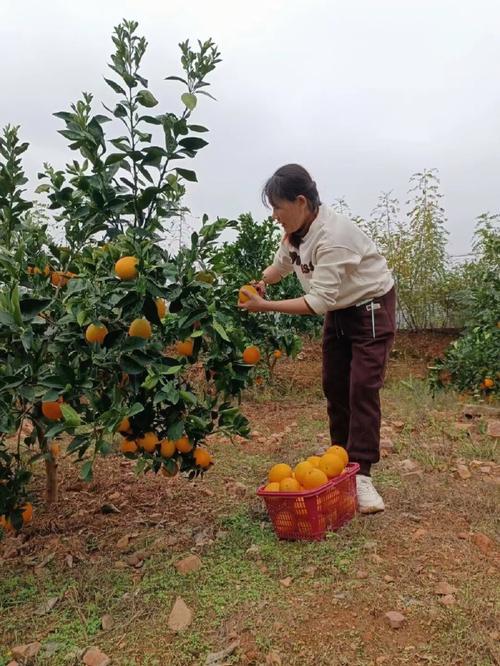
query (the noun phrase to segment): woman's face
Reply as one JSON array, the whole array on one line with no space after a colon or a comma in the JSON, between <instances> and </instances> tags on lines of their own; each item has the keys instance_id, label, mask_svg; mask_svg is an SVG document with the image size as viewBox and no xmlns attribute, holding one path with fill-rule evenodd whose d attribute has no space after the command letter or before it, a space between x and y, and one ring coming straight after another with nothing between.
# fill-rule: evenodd
<instances>
[{"instance_id":1,"label":"woman's face","mask_svg":"<svg viewBox=\"0 0 500 666\"><path fill-rule=\"evenodd\" d=\"M272 204L272 216L283 228L286 234L291 234L299 230L311 217L311 212L309 208L307 199L303 195L299 195L293 202L285 199L281 199L275 200Z\"/></svg>"}]
</instances>

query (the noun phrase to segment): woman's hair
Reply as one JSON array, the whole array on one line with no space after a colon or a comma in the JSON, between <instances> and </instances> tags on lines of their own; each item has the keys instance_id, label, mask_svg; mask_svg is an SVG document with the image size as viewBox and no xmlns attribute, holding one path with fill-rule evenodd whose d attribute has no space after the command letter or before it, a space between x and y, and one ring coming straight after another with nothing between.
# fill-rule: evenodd
<instances>
[{"instance_id":1,"label":"woman's hair","mask_svg":"<svg viewBox=\"0 0 500 666\"><path fill-rule=\"evenodd\" d=\"M306 169L297 164L288 164L279 168L267 181L264 186L262 193L262 202L267 206L269 202L273 206L279 199L294 202L299 195L303 195L307 200L310 208L312 212L316 212L321 204L320 198L315 183Z\"/></svg>"}]
</instances>

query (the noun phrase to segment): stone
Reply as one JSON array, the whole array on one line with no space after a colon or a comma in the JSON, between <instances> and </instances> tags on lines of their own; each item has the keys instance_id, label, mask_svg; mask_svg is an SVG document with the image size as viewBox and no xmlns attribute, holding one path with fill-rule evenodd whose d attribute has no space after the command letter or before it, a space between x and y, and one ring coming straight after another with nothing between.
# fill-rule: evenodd
<instances>
[{"instance_id":1,"label":"stone","mask_svg":"<svg viewBox=\"0 0 500 666\"><path fill-rule=\"evenodd\" d=\"M434 593L438 595L442 595L446 596L448 595L452 595L456 593L456 588L444 581L440 581L442 582L437 583L434 589Z\"/></svg>"},{"instance_id":2,"label":"stone","mask_svg":"<svg viewBox=\"0 0 500 666\"><path fill-rule=\"evenodd\" d=\"M190 555L178 561L174 564L176 569L181 575L185 575L192 572L199 570L202 566L202 562L200 558L196 555Z\"/></svg>"},{"instance_id":3,"label":"stone","mask_svg":"<svg viewBox=\"0 0 500 666\"><path fill-rule=\"evenodd\" d=\"M369 575L367 571L365 570L358 570L356 573L356 578L361 580L366 579L367 579Z\"/></svg>"},{"instance_id":4,"label":"stone","mask_svg":"<svg viewBox=\"0 0 500 666\"><path fill-rule=\"evenodd\" d=\"M226 484L226 490L229 494L233 496L242 498L246 496L247 492L247 487L242 483L238 481L234 481Z\"/></svg>"},{"instance_id":5,"label":"stone","mask_svg":"<svg viewBox=\"0 0 500 666\"><path fill-rule=\"evenodd\" d=\"M384 581L388 583L390 583L394 582L395 579L391 576L389 575L385 575L384 577Z\"/></svg>"},{"instance_id":6,"label":"stone","mask_svg":"<svg viewBox=\"0 0 500 666\"><path fill-rule=\"evenodd\" d=\"M461 431L469 431L471 427L471 424L469 423L459 422L455 422L454 425L455 429Z\"/></svg>"},{"instance_id":7,"label":"stone","mask_svg":"<svg viewBox=\"0 0 500 666\"><path fill-rule=\"evenodd\" d=\"M130 535L126 534L117 541L116 546L120 551L124 551L128 549L130 541Z\"/></svg>"},{"instance_id":8,"label":"stone","mask_svg":"<svg viewBox=\"0 0 500 666\"><path fill-rule=\"evenodd\" d=\"M405 424L405 422L400 420L394 420L396 421L392 421L392 425L395 429L400 430L401 430L404 428Z\"/></svg>"},{"instance_id":9,"label":"stone","mask_svg":"<svg viewBox=\"0 0 500 666\"><path fill-rule=\"evenodd\" d=\"M171 610L168 620L168 627L175 632L181 632L187 629L193 621L193 614L191 610L180 596L178 596Z\"/></svg>"},{"instance_id":10,"label":"stone","mask_svg":"<svg viewBox=\"0 0 500 666\"><path fill-rule=\"evenodd\" d=\"M291 584L293 580L292 577L289 576L279 581L282 586L287 588L290 587Z\"/></svg>"},{"instance_id":11,"label":"stone","mask_svg":"<svg viewBox=\"0 0 500 666\"><path fill-rule=\"evenodd\" d=\"M449 606L447 607L454 605L456 602L455 598L453 595L449 594L450 595L445 595L440 598L439 601L442 605Z\"/></svg>"},{"instance_id":12,"label":"stone","mask_svg":"<svg viewBox=\"0 0 500 666\"><path fill-rule=\"evenodd\" d=\"M456 467L456 471L458 475L462 480L466 480L470 478L471 478L472 475L470 471L467 466L462 464L458 464Z\"/></svg>"},{"instance_id":13,"label":"stone","mask_svg":"<svg viewBox=\"0 0 500 666\"><path fill-rule=\"evenodd\" d=\"M424 528L419 528L413 533L413 537L416 539L419 539L426 535L427 534L427 530Z\"/></svg>"},{"instance_id":14,"label":"stone","mask_svg":"<svg viewBox=\"0 0 500 666\"><path fill-rule=\"evenodd\" d=\"M114 622L113 618L110 614L106 614L102 616L101 621L101 626L104 631L108 631L113 628L114 624Z\"/></svg>"},{"instance_id":15,"label":"stone","mask_svg":"<svg viewBox=\"0 0 500 666\"><path fill-rule=\"evenodd\" d=\"M487 427L486 434L491 437L500 438L500 420L494 419L487 421Z\"/></svg>"},{"instance_id":16,"label":"stone","mask_svg":"<svg viewBox=\"0 0 500 666\"><path fill-rule=\"evenodd\" d=\"M396 611L390 611L385 613L385 617L392 629L398 629L406 622L406 617L402 614Z\"/></svg>"},{"instance_id":17,"label":"stone","mask_svg":"<svg viewBox=\"0 0 500 666\"><path fill-rule=\"evenodd\" d=\"M400 468L404 474L410 474L415 473L420 471L420 466L414 461L410 459L405 459L399 463Z\"/></svg>"},{"instance_id":18,"label":"stone","mask_svg":"<svg viewBox=\"0 0 500 666\"><path fill-rule=\"evenodd\" d=\"M111 659L97 647L90 647L85 653L83 657L83 663L86 666L107 666L111 663Z\"/></svg>"},{"instance_id":19,"label":"stone","mask_svg":"<svg viewBox=\"0 0 500 666\"><path fill-rule=\"evenodd\" d=\"M489 537L484 534L480 533L475 533L472 537L473 542L484 554L488 554L491 550L493 546L493 541Z\"/></svg>"},{"instance_id":20,"label":"stone","mask_svg":"<svg viewBox=\"0 0 500 666\"><path fill-rule=\"evenodd\" d=\"M34 661L40 651L42 646L40 642L37 641L26 644L16 646L11 649L11 653L15 660L20 661L24 663L29 663Z\"/></svg>"}]
</instances>

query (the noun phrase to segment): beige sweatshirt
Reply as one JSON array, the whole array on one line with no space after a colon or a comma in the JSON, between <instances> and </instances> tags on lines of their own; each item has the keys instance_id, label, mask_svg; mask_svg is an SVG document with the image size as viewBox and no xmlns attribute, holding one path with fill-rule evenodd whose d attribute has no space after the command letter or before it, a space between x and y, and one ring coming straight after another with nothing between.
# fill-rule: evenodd
<instances>
[{"instance_id":1,"label":"beige sweatshirt","mask_svg":"<svg viewBox=\"0 0 500 666\"><path fill-rule=\"evenodd\" d=\"M373 241L362 231L358 225L347 217L336 213L332 208L323 204L298 249L294 247L284 238L274 258L273 265L283 277L294 270L306 294L305 299L310 308L317 314L348 307L382 296L390 290L394 283L391 273L383 256L379 254Z\"/></svg>"}]
</instances>

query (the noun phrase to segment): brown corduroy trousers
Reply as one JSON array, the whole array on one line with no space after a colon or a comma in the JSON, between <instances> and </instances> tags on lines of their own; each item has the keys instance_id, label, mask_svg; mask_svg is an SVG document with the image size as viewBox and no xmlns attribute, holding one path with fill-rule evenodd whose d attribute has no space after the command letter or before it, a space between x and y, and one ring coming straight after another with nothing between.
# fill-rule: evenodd
<instances>
[{"instance_id":1,"label":"brown corduroy trousers","mask_svg":"<svg viewBox=\"0 0 500 666\"><path fill-rule=\"evenodd\" d=\"M382 386L387 362L394 338L396 325L395 318L396 289L392 289L383 296L368 303L339 310L328 312L325 318L323 341L323 388L327 401L331 440L347 449L350 461L359 463L361 474L369 475L372 464L379 461L381 411L379 392Z\"/></svg>"}]
</instances>

